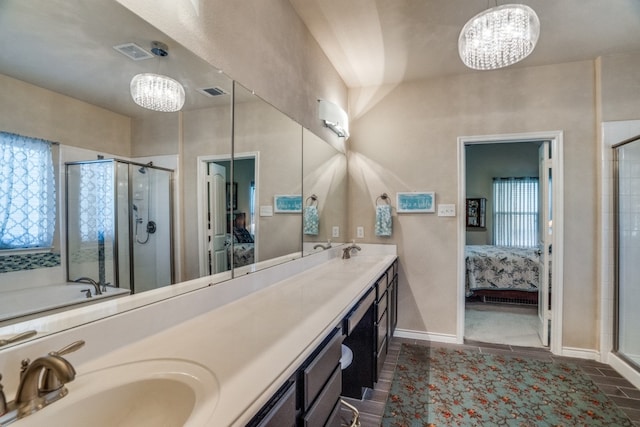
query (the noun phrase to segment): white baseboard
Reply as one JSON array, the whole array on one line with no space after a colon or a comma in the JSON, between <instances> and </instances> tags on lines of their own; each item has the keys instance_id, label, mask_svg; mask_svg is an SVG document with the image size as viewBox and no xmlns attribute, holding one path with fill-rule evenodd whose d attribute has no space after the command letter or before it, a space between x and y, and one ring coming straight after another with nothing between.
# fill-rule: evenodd
<instances>
[{"instance_id":1,"label":"white baseboard","mask_svg":"<svg viewBox=\"0 0 640 427\"><path fill-rule=\"evenodd\" d=\"M632 367L626 362L613 353L608 353L608 359L609 365L635 386L635 387L640 389L640 373Z\"/></svg>"},{"instance_id":2,"label":"white baseboard","mask_svg":"<svg viewBox=\"0 0 640 427\"><path fill-rule=\"evenodd\" d=\"M435 333L430 333L426 332L409 330L401 329L396 329L394 333L394 337L404 338L425 341L445 343L454 344L460 344L457 340L456 335Z\"/></svg>"},{"instance_id":3,"label":"white baseboard","mask_svg":"<svg viewBox=\"0 0 640 427\"><path fill-rule=\"evenodd\" d=\"M588 349L577 348L567 347L562 347L561 356L577 358L592 360L599 361L600 359L600 352L596 350Z\"/></svg>"}]
</instances>

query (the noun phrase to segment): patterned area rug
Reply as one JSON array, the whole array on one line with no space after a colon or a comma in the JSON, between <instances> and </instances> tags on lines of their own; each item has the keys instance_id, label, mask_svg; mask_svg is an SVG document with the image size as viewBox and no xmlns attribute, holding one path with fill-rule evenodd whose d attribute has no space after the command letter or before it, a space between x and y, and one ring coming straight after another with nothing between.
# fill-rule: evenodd
<instances>
[{"instance_id":1,"label":"patterned area rug","mask_svg":"<svg viewBox=\"0 0 640 427\"><path fill-rule=\"evenodd\" d=\"M427 347L403 344L394 376L382 423L383 427L452 426L507 426L511 427L548 426L601 426L632 427L632 422L598 388L575 364L524 359L516 357L486 354L469 351Z\"/></svg>"}]
</instances>

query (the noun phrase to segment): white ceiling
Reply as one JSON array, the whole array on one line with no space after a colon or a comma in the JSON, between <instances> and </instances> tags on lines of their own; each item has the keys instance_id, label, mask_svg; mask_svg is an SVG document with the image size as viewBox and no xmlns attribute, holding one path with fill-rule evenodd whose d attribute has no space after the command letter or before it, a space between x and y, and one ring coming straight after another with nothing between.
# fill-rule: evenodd
<instances>
[{"instance_id":1,"label":"white ceiling","mask_svg":"<svg viewBox=\"0 0 640 427\"><path fill-rule=\"evenodd\" d=\"M469 72L479 72L465 68L458 55L457 42L460 30L469 19L484 10L508 2L492 0L289 0L349 88L367 87ZM640 0L522 0L521 2L533 8L540 18L541 30L538 45L530 56L514 67L541 65L590 59L603 55L628 51L640 51Z\"/></svg>"}]
</instances>

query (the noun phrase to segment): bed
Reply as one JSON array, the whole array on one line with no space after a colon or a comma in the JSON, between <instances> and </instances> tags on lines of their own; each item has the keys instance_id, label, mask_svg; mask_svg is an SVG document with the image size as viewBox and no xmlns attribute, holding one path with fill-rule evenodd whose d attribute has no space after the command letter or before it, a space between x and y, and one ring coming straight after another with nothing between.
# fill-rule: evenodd
<instances>
[{"instance_id":1,"label":"bed","mask_svg":"<svg viewBox=\"0 0 640 427\"><path fill-rule=\"evenodd\" d=\"M471 298L479 298L485 302L488 298L495 298L499 300L527 303L537 303L540 265L540 253L537 247L528 248L493 246L487 245L470 245L465 247L466 280L465 285L466 297Z\"/></svg>"},{"instance_id":2,"label":"bed","mask_svg":"<svg viewBox=\"0 0 640 427\"><path fill-rule=\"evenodd\" d=\"M234 215L233 228L230 233L227 234L227 246L229 249L229 263L233 262L233 267L239 267L249 265L255 263L254 254L254 250L255 244L254 239L250 232L246 228L246 217L245 213L237 213Z\"/></svg>"}]
</instances>

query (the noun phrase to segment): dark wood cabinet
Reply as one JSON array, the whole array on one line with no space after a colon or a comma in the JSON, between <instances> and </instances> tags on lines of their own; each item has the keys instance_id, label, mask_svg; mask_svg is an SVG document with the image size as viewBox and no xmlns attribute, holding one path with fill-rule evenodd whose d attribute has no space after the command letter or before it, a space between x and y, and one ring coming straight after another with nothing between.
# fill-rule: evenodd
<instances>
[{"instance_id":1,"label":"dark wood cabinet","mask_svg":"<svg viewBox=\"0 0 640 427\"><path fill-rule=\"evenodd\" d=\"M247 425L251 427L339 427L341 423L341 396L361 399L365 388L373 388L380 377L380 373L385 361L389 342L394 332L397 323L398 301L398 260L396 259L376 281L352 308L342 321L341 325L335 328L300 366L290 380L281 387L278 391ZM353 361L349 367L341 369L342 343L353 352Z\"/></svg>"}]
</instances>

